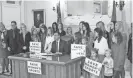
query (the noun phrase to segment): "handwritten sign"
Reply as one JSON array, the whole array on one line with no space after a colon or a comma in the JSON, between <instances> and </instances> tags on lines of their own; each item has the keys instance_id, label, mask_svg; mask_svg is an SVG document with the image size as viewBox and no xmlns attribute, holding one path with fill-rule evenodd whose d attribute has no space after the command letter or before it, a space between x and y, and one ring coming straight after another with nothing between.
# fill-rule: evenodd
<instances>
[{"instance_id":1,"label":"handwritten sign","mask_svg":"<svg viewBox=\"0 0 133 78\"><path fill-rule=\"evenodd\" d=\"M29 46L30 52L40 53L41 51L41 42L30 42L30 48Z\"/></svg>"},{"instance_id":2,"label":"handwritten sign","mask_svg":"<svg viewBox=\"0 0 133 78\"><path fill-rule=\"evenodd\" d=\"M75 44L71 44L71 59L72 59L83 56L85 57L86 55L86 45Z\"/></svg>"},{"instance_id":3,"label":"handwritten sign","mask_svg":"<svg viewBox=\"0 0 133 78\"><path fill-rule=\"evenodd\" d=\"M42 74L41 68L41 64L42 63L38 62L27 61L28 72L31 73L38 74Z\"/></svg>"},{"instance_id":4,"label":"handwritten sign","mask_svg":"<svg viewBox=\"0 0 133 78\"><path fill-rule=\"evenodd\" d=\"M100 63L87 58L86 57L83 69L86 70L86 71L98 76L99 76L102 66L102 64Z\"/></svg>"}]
</instances>

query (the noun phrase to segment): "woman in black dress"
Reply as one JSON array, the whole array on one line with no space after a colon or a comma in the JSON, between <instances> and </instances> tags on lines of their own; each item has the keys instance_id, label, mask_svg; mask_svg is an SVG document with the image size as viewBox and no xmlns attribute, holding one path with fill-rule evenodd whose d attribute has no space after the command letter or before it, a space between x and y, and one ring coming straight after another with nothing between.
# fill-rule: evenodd
<instances>
[{"instance_id":1,"label":"woman in black dress","mask_svg":"<svg viewBox=\"0 0 133 78\"><path fill-rule=\"evenodd\" d=\"M19 48L21 53L29 52L29 47L31 39L31 35L30 32L27 31L27 28L25 24L23 23L21 23L20 32L21 30L19 38Z\"/></svg>"},{"instance_id":2,"label":"woman in black dress","mask_svg":"<svg viewBox=\"0 0 133 78\"><path fill-rule=\"evenodd\" d=\"M65 36L66 34L66 33L63 28L63 24L61 23L58 24L58 29L60 36Z\"/></svg>"}]
</instances>

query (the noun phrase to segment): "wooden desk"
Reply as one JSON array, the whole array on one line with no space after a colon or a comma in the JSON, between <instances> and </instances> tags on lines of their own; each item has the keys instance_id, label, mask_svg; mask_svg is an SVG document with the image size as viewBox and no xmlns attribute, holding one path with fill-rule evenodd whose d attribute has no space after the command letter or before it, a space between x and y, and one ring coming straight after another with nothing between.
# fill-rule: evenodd
<instances>
[{"instance_id":1,"label":"wooden desk","mask_svg":"<svg viewBox=\"0 0 133 78\"><path fill-rule=\"evenodd\" d=\"M52 60L35 59L31 58L26 58L22 57L15 55L17 56L9 56L9 59L12 60L12 71L13 75L12 75L13 77L11 78L80 78L81 72L80 66L82 58L83 60L84 58L83 59L82 57L71 60L69 55L60 56L59 59L59 61L57 61L57 57L53 56L52 59ZM28 73L27 66L27 61L41 62L42 66L42 73L41 75L37 74Z\"/></svg>"}]
</instances>

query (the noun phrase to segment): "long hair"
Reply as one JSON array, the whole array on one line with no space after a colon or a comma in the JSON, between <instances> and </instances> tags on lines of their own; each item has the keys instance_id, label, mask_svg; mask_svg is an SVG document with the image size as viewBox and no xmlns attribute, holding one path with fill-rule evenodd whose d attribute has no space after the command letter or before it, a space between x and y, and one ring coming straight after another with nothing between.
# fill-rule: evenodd
<instances>
[{"instance_id":1,"label":"long hair","mask_svg":"<svg viewBox=\"0 0 133 78\"><path fill-rule=\"evenodd\" d=\"M117 40L117 44L121 44L123 41L123 37L121 33L122 32L115 32L113 33L112 34L112 38L114 36Z\"/></svg>"},{"instance_id":2,"label":"long hair","mask_svg":"<svg viewBox=\"0 0 133 78\"><path fill-rule=\"evenodd\" d=\"M119 25L119 29L118 27L119 31L121 28L122 30L120 31L125 32L123 23L124 22L120 21L115 22ZM115 31L116 31L116 30L115 29Z\"/></svg>"},{"instance_id":3,"label":"long hair","mask_svg":"<svg viewBox=\"0 0 133 78\"><path fill-rule=\"evenodd\" d=\"M23 25L26 29L28 27L23 23L21 23L20 26L20 33L22 33L22 27Z\"/></svg>"},{"instance_id":4,"label":"long hair","mask_svg":"<svg viewBox=\"0 0 133 78\"><path fill-rule=\"evenodd\" d=\"M40 29L43 28L45 32L43 33L46 34L47 34L47 29L46 24L45 26L42 22L39 27ZM43 32L40 30L39 34L41 34Z\"/></svg>"},{"instance_id":5,"label":"long hair","mask_svg":"<svg viewBox=\"0 0 133 78\"><path fill-rule=\"evenodd\" d=\"M84 23L84 21L80 21L79 25ZM81 28L79 28L79 31L81 31Z\"/></svg>"},{"instance_id":6,"label":"long hair","mask_svg":"<svg viewBox=\"0 0 133 78\"><path fill-rule=\"evenodd\" d=\"M54 32L59 31L58 30L58 26L56 22L53 22L52 24L52 28ZM54 24L56 27L56 31L54 29Z\"/></svg>"},{"instance_id":7,"label":"long hair","mask_svg":"<svg viewBox=\"0 0 133 78\"><path fill-rule=\"evenodd\" d=\"M91 30L88 22L84 22L83 24L85 27L87 32L86 35L84 30L83 33L84 34L89 37L90 35Z\"/></svg>"},{"instance_id":8,"label":"long hair","mask_svg":"<svg viewBox=\"0 0 133 78\"><path fill-rule=\"evenodd\" d=\"M98 41L99 43L101 39L103 35L103 34L102 30L99 28L95 28L94 31L98 33Z\"/></svg>"},{"instance_id":9,"label":"long hair","mask_svg":"<svg viewBox=\"0 0 133 78\"><path fill-rule=\"evenodd\" d=\"M62 23L58 23L58 26L61 25L61 29L63 32L64 28ZM58 29L59 31L59 26Z\"/></svg>"},{"instance_id":10,"label":"long hair","mask_svg":"<svg viewBox=\"0 0 133 78\"><path fill-rule=\"evenodd\" d=\"M53 36L53 31L52 27L48 27L48 31L49 29L51 32L51 36L52 34ZM47 30L47 35L48 37L50 35Z\"/></svg>"}]
</instances>

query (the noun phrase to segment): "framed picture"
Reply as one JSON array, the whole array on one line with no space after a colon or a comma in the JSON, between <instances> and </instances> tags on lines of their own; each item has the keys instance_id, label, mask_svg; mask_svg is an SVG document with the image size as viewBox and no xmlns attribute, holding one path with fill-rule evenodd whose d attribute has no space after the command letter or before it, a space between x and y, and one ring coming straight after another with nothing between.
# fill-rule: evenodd
<instances>
[{"instance_id":1,"label":"framed picture","mask_svg":"<svg viewBox=\"0 0 133 78\"><path fill-rule=\"evenodd\" d=\"M98 0L97 2L94 2L94 13L101 13L101 4Z\"/></svg>"},{"instance_id":2,"label":"framed picture","mask_svg":"<svg viewBox=\"0 0 133 78\"><path fill-rule=\"evenodd\" d=\"M37 28L39 28L40 24L42 23L46 24L45 13L44 9L35 9L37 10L33 10L33 14L34 26Z\"/></svg>"}]
</instances>

